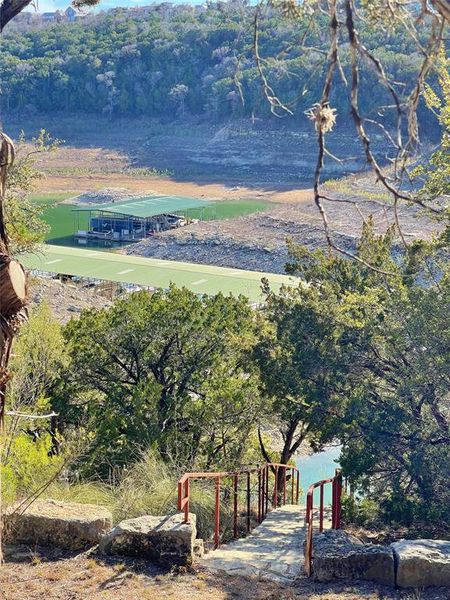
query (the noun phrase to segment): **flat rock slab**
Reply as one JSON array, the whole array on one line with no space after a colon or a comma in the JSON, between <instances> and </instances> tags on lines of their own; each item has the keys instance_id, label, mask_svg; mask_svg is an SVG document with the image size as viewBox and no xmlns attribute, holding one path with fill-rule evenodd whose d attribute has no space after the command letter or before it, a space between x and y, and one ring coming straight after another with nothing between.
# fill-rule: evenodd
<instances>
[{"instance_id":1,"label":"flat rock slab","mask_svg":"<svg viewBox=\"0 0 450 600\"><path fill-rule=\"evenodd\" d=\"M99 552L110 555L135 556L148 559L166 565L186 565L192 562L194 550L194 543L196 536L196 518L194 514L189 514L189 523L184 523L182 513L171 516L152 516L148 515L122 521L103 538L99 546Z\"/></svg>"},{"instance_id":2,"label":"flat rock slab","mask_svg":"<svg viewBox=\"0 0 450 600\"><path fill-rule=\"evenodd\" d=\"M415 588L431 586L450 586L450 541L421 539L417 540L401 540L392 544L397 567L397 584L399 587L406 588L410 587Z\"/></svg>"},{"instance_id":3,"label":"flat rock slab","mask_svg":"<svg viewBox=\"0 0 450 600\"><path fill-rule=\"evenodd\" d=\"M305 538L304 527L304 511L298 505L287 505L268 514L266 518L249 536L230 543L206 555L198 562L210 570L215 571L223 571L231 574L253 576L263 579L268 579L289 585L293 583L294 579L302 574L304 562L303 551L303 543Z\"/></svg>"},{"instance_id":4,"label":"flat rock slab","mask_svg":"<svg viewBox=\"0 0 450 600\"><path fill-rule=\"evenodd\" d=\"M112 516L110 511L105 508L95 505L63 502L49 499L35 501L21 514L19 506L13 506L8 509L3 516L5 532L5 538L8 542L47 546L54 546L69 551L79 550L97 544L101 538L112 526Z\"/></svg>"},{"instance_id":5,"label":"flat rock slab","mask_svg":"<svg viewBox=\"0 0 450 600\"><path fill-rule=\"evenodd\" d=\"M340 580L350 581L357 580L363 580L374 581L386 585L395 586L395 579L394 556L391 547L363 543L357 538L341 530L330 530L314 536L313 553L313 576L316 581L325 582Z\"/></svg>"}]
</instances>

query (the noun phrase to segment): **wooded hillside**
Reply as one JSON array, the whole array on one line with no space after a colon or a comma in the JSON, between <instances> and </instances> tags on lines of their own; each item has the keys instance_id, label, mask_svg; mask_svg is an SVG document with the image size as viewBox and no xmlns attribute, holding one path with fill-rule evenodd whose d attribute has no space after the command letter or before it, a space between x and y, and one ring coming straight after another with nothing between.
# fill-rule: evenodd
<instances>
[{"instance_id":1,"label":"wooded hillside","mask_svg":"<svg viewBox=\"0 0 450 600\"><path fill-rule=\"evenodd\" d=\"M1 86L0 107L4 111L55 113L72 113L87 112L114 115L143 115L153 117L183 117L187 114L200 115L210 120L231 117L270 116L270 106L263 94L261 78L254 58L253 41L254 8L235 2L196 6L163 4L134 10L117 9L83 19L80 23L21 24L5 30L0 58ZM291 107L296 120L320 98L320 77L326 48L326 16L311 23L307 20L289 19L269 11L259 23L259 51L269 84L286 105ZM367 45L383 63L387 73L407 95L420 67L421 55L413 39L402 30L386 29L383 36L368 23L363 33ZM366 112L391 102L388 91L371 94L371 80L375 84L377 77L371 65L360 65L366 82L360 101ZM332 103L340 113L347 105L348 90L341 79L334 89ZM314 46L314 51L305 53L301 42L307 30L309 46ZM430 115L419 109L419 118L429 126ZM343 38L340 45L345 48L347 41ZM386 94L385 103L379 94ZM343 64L346 73L349 65ZM426 35L426 25L421 32Z\"/></svg>"}]
</instances>

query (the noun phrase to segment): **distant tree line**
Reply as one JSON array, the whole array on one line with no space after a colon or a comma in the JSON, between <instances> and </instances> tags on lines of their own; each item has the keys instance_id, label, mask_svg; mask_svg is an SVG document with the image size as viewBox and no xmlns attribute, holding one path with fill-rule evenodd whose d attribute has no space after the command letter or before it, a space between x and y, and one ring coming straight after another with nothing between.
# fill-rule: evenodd
<instances>
[{"instance_id":1,"label":"distant tree line","mask_svg":"<svg viewBox=\"0 0 450 600\"><path fill-rule=\"evenodd\" d=\"M72 24L55 24L37 28L20 26L3 33L0 61L1 85L0 106L3 111L53 113L92 113L113 116L180 117L195 115L211 120L270 116L270 106L262 90L261 78L254 59L252 22L255 9L238 2L194 6L162 4L135 10L118 9ZM295 120L320 98L320 73L323 55L327 50L323 33L328 26L326 19L315 19L312 42L319 60L313 60L314 53L302 54L299 42L306 30L311 41L311 24L304 20L286 19L274 11L265 18L259 29L259 49L269 84L286 105L292 106ZM415 78L422 58L414 42L401 31L387 30L382 34L368 22L365 37L374 53L381 59L389 77L400 85ZM362 75L366 82L359 101L367 114L383 104L383 97L371 95L371 80L375 85L376 75L369 65L362 65ZM335 87L331 104L339 111L346 106L348 91L342 78ZM343 73L348 70L348 65L342 64ZM385 105L391 102L387 91Z\"/></svg>"}]
</instances>

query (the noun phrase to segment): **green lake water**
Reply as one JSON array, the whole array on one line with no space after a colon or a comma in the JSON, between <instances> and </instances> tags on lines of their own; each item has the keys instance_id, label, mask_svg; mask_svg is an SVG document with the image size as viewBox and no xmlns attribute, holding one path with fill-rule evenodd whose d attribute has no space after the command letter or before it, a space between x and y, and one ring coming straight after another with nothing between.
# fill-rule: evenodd
<instances>
[{"instance_id":1,"label":"green lake water","mask_svg":"<svg viewBox=\"0 0 450 600\"><path fill-rule=\"evenodd\" d=\"M68 197L60 194L41 196L34 196L33 201L46 205L42 218L51 226L46 239L47 242L56 245L79 247L80 245L74 237L74 233L79 229L84 230L88 229L88 213L74 211L74 205L60 203ZM193 219L214 220L233 218L267 210L271 204L265 200L251 199L249 200L236 200L216 202L202 209L193 209L188 211L188 216ZM91 241L89 244L97 247L105 245L103 241Z\"/></svg>"}]
</instances>

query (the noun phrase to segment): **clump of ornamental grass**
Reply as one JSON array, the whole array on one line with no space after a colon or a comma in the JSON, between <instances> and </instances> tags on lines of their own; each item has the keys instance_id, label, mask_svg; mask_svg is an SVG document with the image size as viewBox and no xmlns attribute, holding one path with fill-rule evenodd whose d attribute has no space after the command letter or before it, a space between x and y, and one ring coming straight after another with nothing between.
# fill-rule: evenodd
<instances>
[{"instance_id":1,"label":"clump of ornamental grass","mask_svg":"<svg viewBox=\"0 0 450 600\"><path fill-rule=\"evenodd\" d=\"M116 498L113 510L115 520L145 515L168 515L177 513L177 484L181 471L174 465L164 463L152 450L143 453L141 459L129 468L120 481L114 491ZM214 480L192 482L190 488L190 512L196 514L198 536L207 539L211 537L213 532L215 499L214 494ZM224 527L229 519L226 518L228 512L224 505L221 516Z\"/></svg>"}]
</instances>

